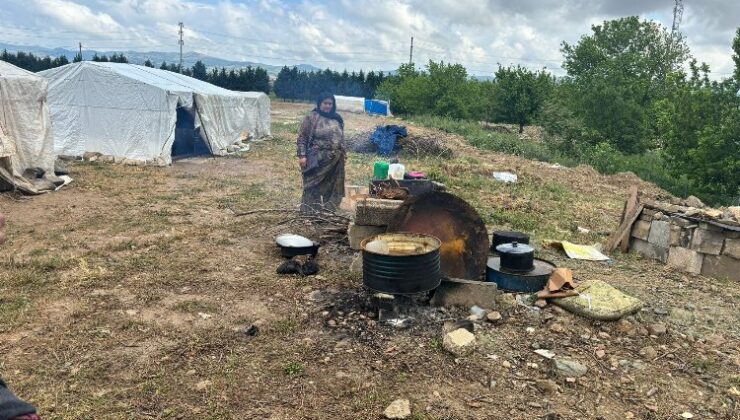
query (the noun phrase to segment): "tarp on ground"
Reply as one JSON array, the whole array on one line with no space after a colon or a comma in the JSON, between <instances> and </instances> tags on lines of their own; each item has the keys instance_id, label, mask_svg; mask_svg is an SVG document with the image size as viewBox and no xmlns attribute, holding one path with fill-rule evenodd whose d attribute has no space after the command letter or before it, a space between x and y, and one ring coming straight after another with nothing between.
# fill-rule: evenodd
<instances>
[{"instance_id":1,"label":"tarp on ground","mask_svg":"<svg viewBox=\"0 0 740 420\"><path fill-rule=\"evenodd\" d=\"M178 73L131 64L91 62L79 62L38 73L49 81L49 102L54 133L54 149L57 154L79 156L87 152L97 152L107 155L162 164L170 164L172 145L174 141L178 106L193 115L196 128L213 155L226 155L227 147L249 134L257 138L270 135L270 100L264 93L230 91Z\"/></svg>"},{"instance_id":2,"label":"tarp on ground","mask_svg":"<svg viewBox=\"0 0 740 420\"><path fill-rule=\"evenodd\" d=\"M0 60L0 179L15 188L28 193L38 193L33 183L22 176L23 172L30 168L40 168L53 176L54 165L53 140L49 110L47 103L47 82L44 78Z\"/></svg>"}]
</instances>

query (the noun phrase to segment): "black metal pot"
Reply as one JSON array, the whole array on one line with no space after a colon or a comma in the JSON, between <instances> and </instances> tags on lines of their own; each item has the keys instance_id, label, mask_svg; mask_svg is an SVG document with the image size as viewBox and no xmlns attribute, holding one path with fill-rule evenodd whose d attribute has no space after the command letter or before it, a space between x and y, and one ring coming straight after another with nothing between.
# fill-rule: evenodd
<instances>
[{"instance_id":1,"label":"black metal pot","mask_svg":"<svg viewBox=\"0 0 740 420\"><path fill-rule=\"evenodd\" d=\"M300 255L309 255L315 257L321 244L314 242L312 246L301 247L283 246L279 246L281 250L281 255L286 258L291 258Z\"/></svg>"},{"instance_id":2,"label":"black metal pot","mask_svg":"<svg viewBox=\"0 0 740 420\"><path fill-rule=\"evenodd\" d=\"M520 244L530 244L530 239L529 235L521 232L511 231L494 231L492 237L491 252L497 253L496 247L503 244L516 242Z\"/></svg>"},{"instance_id":3,"label":"black metal pot","mask_svg":"<svg viewBox=\"0 0 740 420\"><path fill-rule=\"evenodd\" d=\"M426 235L403 233L383 234L363 240L361 244L363 259L363 282L366 287L375 291L392 294L415 294L429 291L438 287L441 281L440 258L439 250L441 243L437 238Z\"/></svg>"},{"instance_id":4,"label":"black metal pot","mask_svg":"<svg viewBox=\"0 0 740 420\"><path fill-rule=\"evenodd\" d=\"M530 293L542 290L547 282L552 272L557 267L552 263L546 260L534 259L534 269L526 272L513 272L501 268L501 257L496 256L488 259L486 280L497 284L498 288L505 291Z\"/></svg>"},{"instance_id":5,"label":"black metal pot","mask_svg":"<svg viewBox=\"0 0 740 420\"><path fill-rule=\"evenodd\" d=\"M315 256L317 255L320 244L307 238L298 235L288 234L277 236L276 241L283 257L290 258L300 255L308 255Z\"/></svg>"},{"instance_id":6,"label":"black metal pot","mask_svg":"<svg viewBox=\"0 0 740 420\"><path fill-rule=\"evenodd\" d=\"M534 248L526 244L520 244L516 242L498 245L496 249L500 255L501 261L501 269L513 272L526 272L534 269Z\"/></svg>"}]
</instances>

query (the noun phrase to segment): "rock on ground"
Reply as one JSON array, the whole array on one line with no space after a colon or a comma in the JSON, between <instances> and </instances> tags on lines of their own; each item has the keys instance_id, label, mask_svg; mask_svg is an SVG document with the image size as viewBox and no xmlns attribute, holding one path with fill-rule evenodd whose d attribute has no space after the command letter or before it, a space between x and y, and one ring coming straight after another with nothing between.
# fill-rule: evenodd
<instances>
[{"instance_id":1,"label":"rock on ground","mask_svg":"<svg viewBox=\"0 0 740 420\"><path fill-rule=\"evenodd\" d=\"M558 371L563 375L567 377L579 377L584 375L588 372L588 368L575 360L562 358L555 358L555 366Z\"/></svg>"},{"instance_id":2,"label":"rock on ground","mask_svg":"<svg viewBox=\"0 0 740 420\"><path fill-rule=\"evenodd\" d=\"M443 340L443 347L451 353L459 356L471 353L475 346L475 335L466 329L460 327L459 329L446 333Z\"/></svg>"},{"instance_id":3,"label":"rock on ground","mask_svg":"<svg viewBox=\"0 0 740 420\"><path fill-rule=\"evenodd\" d=\"M410 406L409 400L403 399L397 399L390 404L384 411L384 416L388 419L405 419L411 415Z\"/></svg>"}]
</instances>

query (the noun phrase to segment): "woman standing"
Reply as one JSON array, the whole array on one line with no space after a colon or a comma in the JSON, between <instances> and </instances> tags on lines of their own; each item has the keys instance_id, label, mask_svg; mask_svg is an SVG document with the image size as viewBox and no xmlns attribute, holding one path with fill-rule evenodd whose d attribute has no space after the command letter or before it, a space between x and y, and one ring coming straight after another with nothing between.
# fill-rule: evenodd
<instances>
[{"instance_id":1,"label":"woman standing","mask_svg":"<svg viewBox=\"0 0 740 420\"><path fill-rule=\"evenodd\" d=\"M317 100L316 108L305 118L299 131L297 142L297 153L303 176L303 194L301 208L302 212L311 212L321 209L336 211L344 195L345 167L346 154L344 146L344 122L341 116L336 113L336 99L331 93L322 93Z\"/></svg>"}]
</instances>

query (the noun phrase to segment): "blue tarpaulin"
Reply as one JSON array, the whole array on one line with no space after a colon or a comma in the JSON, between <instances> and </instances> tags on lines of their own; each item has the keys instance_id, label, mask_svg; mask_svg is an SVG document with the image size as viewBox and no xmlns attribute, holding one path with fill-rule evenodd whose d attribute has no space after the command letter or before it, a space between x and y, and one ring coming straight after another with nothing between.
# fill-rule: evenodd
<instances>
[{"instance_id":1,"label":"blue tarpaulin","mask_svg":"<svg viewBox=\"0 0 740 420\"><path fill-rule=\"evenodd\" d=\"M365 111L369 114L383 115L386 116L390 115L389 103L386 101L371 99L365 99Z\"/></svg>"},{"instance_id":2,"label":"blue tarpaulin","mask_svg":"<svg viewBox=\"0 0 740 420\"><path fill-rule=\"evenodd\" d=\"M391 154L396 148L396 141L398 137L406 137L408 134L405 127L396 125L387 125L385 126L378 126L370 137L371 142L377 147L379 154L386 155Z\"/></svg>"}]
</instances>

